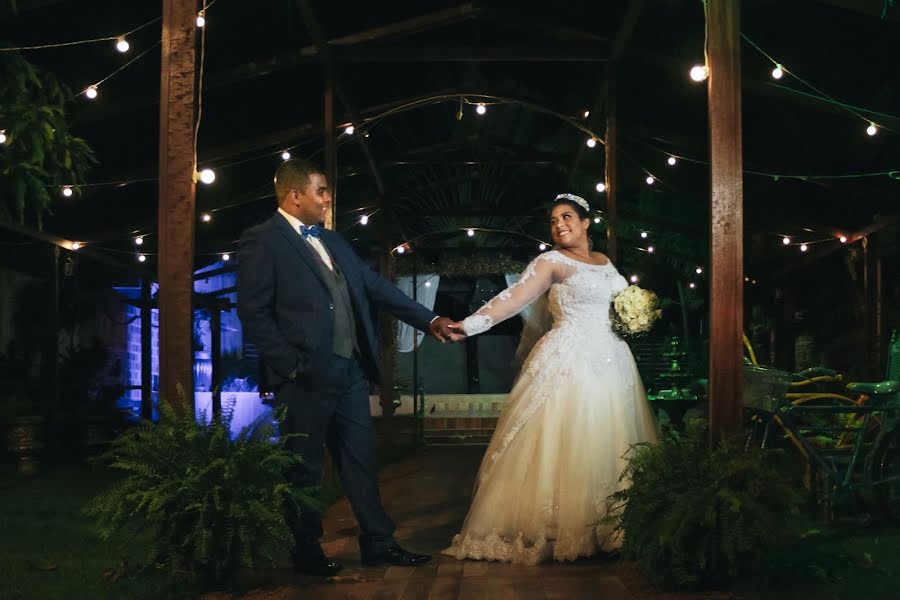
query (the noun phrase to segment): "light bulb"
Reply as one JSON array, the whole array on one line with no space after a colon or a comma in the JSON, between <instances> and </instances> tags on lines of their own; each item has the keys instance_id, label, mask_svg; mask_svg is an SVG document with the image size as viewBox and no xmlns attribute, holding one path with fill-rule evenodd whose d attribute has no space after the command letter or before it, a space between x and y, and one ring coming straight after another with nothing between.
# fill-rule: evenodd
<instances>
[{"instance_id":1,"label":"light bulb","mask_svg":"<svg viewBox=\"0 0 900 600\"><path fill-rule=\"evenodd\" d=\"M98 95L98 90L96 85L90 85L84 92L85 96L89 99L95 99Z\"/></svg>"},{"instance_id":2,"label":"light bulb","mask_svg":"<svg viewBox=\"0 0 900 600\"><path fill-rule=\"evenodd\" d=\"M351 135L354 133L355 129L353 125L351 124L346 127L344 131L346 135Z\"/></svg>"},{"instance_id":3,"label":"light bulb","mask_svg":"<svg viewBox=\"0 0 900 600\"><path fill-rule=\"evenodd\" d=\"M802 252L806 252L808 249L807 243L806 245L805 243L800 245L800 251Z\"/></svg>"},{"instance_id":4,"label":"light bulb","mask_svg":"<svg viewBox=\"0 0 900 600\"><path fill-rule=\"evenodd\" d=\"M869 136L874 136L877 132L878 131L877 127L874 122L870 122L869 126L867 127L866 132Z\"/></svg>"},{"instance_id":5,"label":"light bulb","mask_svg":"<svg viewBox=\"0 0 900 600\"><path fill-rule=\"evenodd\" d=\"M424 285L426 287L431 287L431 283L430 281L426 281Z\"/></svg>"},{"instance_id":6,"label":"light bulb","mask_svg":"<svg viewBox=\"0 0 900 600\"><path fill-rule=\"evenodd\" d=\"M202 213L201 217L201 221L205 223L206 223L210 222L212 217L210 213Z\"/></svg>"},{"instance_id":7,"label":"light bulb","mask_svg":"<svg viewBox=\"0 0 900 600\"><path fill-rule=\"evenodd\" d=\"M674 156L670 156L667 160L667 162L670 166L674 166L676 164L677 160Z\"/></svg>"},{"instance_id":8,"label":"light bulb","mask_svg":"<svg viewBox=\"0 0 900 600\"><path fill-rule=\"evenodd\" d=\"M137 256L137 260L142 263L146 261L146 255L142 254L138 254Z\"/></svg>"},{"instance_id":9,"label":"light bulb","mask_svg":"<svg viewBox=\"0 0 900 600\"><path fill-rule=\"evenodd\" d=\"M76 251L80 249L82 246L83 245L79 242L72 242L71 247L71 249Z\"/></svg>"},{"instance_id":10,"label":"light bulb","mask_svg":"<svg viewBox=\"0 0 900 600\"><path fill-rule=\"evenodd\" d=\"M589 110L585 110L583 113L583 117L586 119L590 116L590 112Z\"/></svg>"},{"instance_id":11,"label":"light bulb","mask_svg":"<svg viewBox=\"0 0 900 600\"><path fill-rule=\"evenodd\" d=\"M369 216L367 215L363 215L360 219L360 224L363 225L367 225L369 221Z\"/></svg>"},{"instance_id":12,"label":"light bulb","mask_svg":"<svg viewBox=\"0 0 900 600\"><path fill-rule=\"evenodd\" d=\"M396 252L399 254L404 254L405 252L405 247L402 245L396 248Z\"/></svg>"},{"instance_id":13,"label":"light bulb","mask_svg":"<svg viewBox=\"0 0 900 600\"><path fill-rule=\"evenodd\" d=\"M7 136L6 135L5 130L0 130L0 144L4 144L7 140Z\"/></svg>"},{"instance_id":14,"label":"light bulb","mask_svg":"<svg viewBox=\"0 0 900 600\"><path fill-rule=\"evenodd\" d=\"M653 176L650 175L649 174L645 180L648 185L652 185L653 184L655 180Z\"/></svg>"},{"instance_id":15,"label":"light bulb","mask_svg":"<svg viewBox=\"0 0 900 600\"><path fill-rule=\"evenodd\" d=\"M224 253L222 256L222 260L225 261L229 261L230 259L230 254L228 253Z\"/></svg>"},{"instance_id":16,"label":"light bulb","mask_svg":"<svg viewBox=\"0 0 900 600\"><path fill-rule=\"evenodd\" d=\"M601 218L599 217L595 217L594 219L594 223L596 224L600 224L601 222Z\"/></svg>"},{"instance_id":17,"label":"light bulb","mask_svg":"<svg viewBox=\"0 0 900 600\"><path fill-rule=\"evenodd\" d=\"M749 277L745 277L745 282L749 283L750 280Z\"/></svg>"},{"instance_id":18,"label":"light bulb","mask_svg":"<svg viewBox=\"0 0 900 600\"><path fill-rule=\"evenodd\" d=\"M206 22L205 17L205 12L201 10L202 11L199 11L196 19L196 23L197 27L201 28L205 26Z\"/></svg>"},{"instance_id":19,"label":"light bulb","mask_svg":"<svg viewBox=\"0 0 900 600\"><path fill-rule=\"evenodd\" d=\"M116 48L119 52L124 53L128 51L130 47L129 42L123 37L119 37L116 44Z\"/></svg>"},{"instance_id":20,"label":"light bulb","mask_svg":"<svg viewBox=\"0 0 900 600\"><path fill-rule=\"evenodd\" d=\"M778 79L779 79L783 76L784 72L782 67L780 64L776 64L776 66L771 73L773 78Z\"/></svg>"},{"instance_id":21,"label":"light bulb","mask_svg":"<svg viewBox=\"0 0 900 600\"><path fill-rule=\"evenodd\" d=\"M596 184L595 189L596 187L597 192L601 192L599 193L605 192L606 188L606 184L602 182Z\"/></svg>"},{"instance_id":22,"label":"light bulb","mask_svg":"<svg viewBox=\"0 0 900 600\"><path fill-rule=\"evenodd\" d=\"M655 250L654 246L648 246L647 248L647 252L649 253L653 253Z\"/></svg>"},{"instance_id":23,"label":"light bulb","mask_svg":"<svg viewBox=\"0 0 900 600\"><path fill-rule=\"evenodd\" d=\"M545 251L547 247L548 246L544 243L541 243L539 246L539 250L541 251Z\"/></svg>"},{"instance_id":24,"label":"light bulb","mask_svg":"<svg viewBox=\"0 0 900 600\"><path fill-rule=\"evenodd\" d=\"M704 65L695 65L690 71L690 75L691 79L697 82L700 82L704 80L709 76L709 72L708 68Z\"/></svg>"},{"instance_id":25,"label":"light bulb","mask_svg":"<svg viewBox=\"0 0 900 600\"><path fill-rule=\"evenodd\" d=\"M72 187L70 186L63 186L62 191L62 195L65 197L70 197L74 194Z\"/></svg>"},{"instance_id":26,"label":"light bulb","mask_svg":"<svg viewBox=\"0 0 900 600\"><path fill-rule=\"evenodd\" d=\"M838 238L841 243L845 243L849 240L848 239L846 236L842 235Z\"/></svg>"},{"instance_id":27,"label":"light bulb","mask_svg":"<svg viewBox=\"0 0 900 600\"><path fill-rule=\"evenodd\" d=\"M648 236L649 235L648 232L644 231L643 230L640 234L640 236L642 239L646 239Z\"/></svg>"},{"instance_id":28,"label":"light bulb","mask_svg":"<svg viewBox=\"0 0 900 600\"><path fill-rule=\"evenodd\" d=\"M586 143L589 148L593 148L595 147L597 143L596 139L592 137L592 138L587 139Z\"/></svg>"},{"instance_id":29,"label":"light bulb","mask_svg":"<svg viewBox=\"0 0 900 600\"><path fill-rule=\"evenodd\" d=\"M786 236L784 238L783 236L782 243L784 245L789 245L791 242L790 238Z\"/></svg>"},{"instance_id":30,"label":"light bulb","mask_svg":"<svg viewBox=\"0 0 900 600\"><path fill-rule=\"evenodd\" d=\"M696 288L696 284L694 282L690 282L689 284L689 288L693 289Z\"/></svg>"},{"instance_id":31,"label":"light bulb","mask_svg":"<svg viewBox=\"0 0 900 600\"><path fill-rule=\"evenodd\" d=\"M140 246L141 244L142 246L144 241L142 236L138 236L134 238L134 244Z\"/></svg>"},{"instance_id":32,"label":"light bulb","mask_svg":"<svg viewBox=\"0 0 900 600\"><path fill-rule=\"evenodd\" d=\"M475 231L472 229L468 229L467 232L468 237L472 237L475 235Z\"/></svg>"},{"instance_id":33,"label":"light bulb","mask_svg":"<svg viewBox=\"0 0 900 600\"><path fill-rule=\"evenodd\" d=\"M695 273L698 274L698 275L703 273L703 269L701 267L697 267L695 270Z\"/></svg>"},{"instance_id":34,"label":"light bulb","mask_svg":"<svg viewBox=\"0 0 900 600\"><path fill-rule=\"evenodd\" d=\"M215 172L211 169L207 168L200 171L199 176L200 181L206 184L210 184L214 182L216 177Z\"/></svg>"},{"instance_id":35,"label":"light bulb","mask_svg":"<svg viewBox=\"0 0 900 600\"><path fill-rule=\"evenodd\" d=\"M284 151L281 156L283 160L287 161L288 160L291 158L291 155L289 151Z\"/></svg>"},{"instance_id":36,"label":"light bulb","mask_svg":"<svg viewBox=\"0 0 900 600\"><path fill-rule=\"evenodd\" d=\"M484 115L486 112L486 107L484 103L479 103L476 108L476 112L480 115Z\"/></svg>"},{"instance_id":37,"label":"light bulb","mask_svg":"<svg viewBox=\"0 0 900 600\"><path fill-rule=\"evenodd\" d=\"M631 275L629 279L630 279L631 283L636 283L640 280L639 279L637 275Z\"/></svg>"}]
</instances>

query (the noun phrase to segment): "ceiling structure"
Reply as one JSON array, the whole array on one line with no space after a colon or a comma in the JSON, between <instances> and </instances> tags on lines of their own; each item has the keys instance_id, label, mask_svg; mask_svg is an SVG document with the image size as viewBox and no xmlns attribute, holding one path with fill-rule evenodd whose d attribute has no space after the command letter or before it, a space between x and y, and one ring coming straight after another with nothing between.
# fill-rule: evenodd
<instances>
[{"instance_id":1,"label":"ceiling structure","mask_svg":"<svg viewBox=\"0 0 900 600\"><path fill-rule=\"evenodd\" d=\"M218 177L211 186L197 185L198 213L209 212L213 220L197 225L197 267L213 262L235 247L243 229L268 217L274 208L270 181L283 152L324 162L324 93L327 70L336 80L337 166L337 227L370 259L410 239L419 253L498 251L523 259L538 253L538 240L547 240L546 208L558 192L575 191L602 212L606 198L594 188L604 175L603 146L586 147L588 137L604 138L607 75L615 64L619 133L620 265L633 271L670 273L708 261L709 170L706 86L687 77L692 65L703 63L704 17L701 1L667 0L547 3L423 1L400 3L294 0L216 0L207 10L203 44L202 109L198 140L198 166L214 168ZM890 243L898 228L900 177L900 73L893 62L900 49L900 9L880 0L744 0L742 16L743 112L746 271L761 277L787 272L839 247L839 242L821 241L804 257L795 246L781 247L780 235L816 242L847 233L882 230ZM75 98L72 111L74 130L94 148L100 163L81 194L61 199L43 227L57 236L89 243L96 251L134 261L134 235L144 234L150 269L156 242L159 103L159 21L129 36L131 50L123 56L108 42L25 52L27 59L55 73L76 92L147 52L101 85L97 99ZM117 35L159 17L160 3L58 0L18 0L18 14L0 9L0 43L19 46ZM789 74L777 81L770 74L774 65L754 45L785 66ZM875 137L865 134L869 118L881 126ZM488 229L469 238L466 228ZM815 177L875 173L865 177ZM595 236L602 245L602 223Z\"/></svg>"}]
</instances>

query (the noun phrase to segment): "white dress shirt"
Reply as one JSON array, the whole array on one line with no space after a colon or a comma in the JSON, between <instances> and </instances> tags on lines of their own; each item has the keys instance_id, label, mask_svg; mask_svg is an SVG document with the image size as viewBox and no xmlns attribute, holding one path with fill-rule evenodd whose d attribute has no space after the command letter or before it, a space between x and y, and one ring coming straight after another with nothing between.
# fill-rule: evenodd
<instances>
[{"instance_id":1,"label":"white dress shirt","mask_svg":"<svg viewBox=\"0 0 900 600\"><path fill-rule=\"evenodd\" d=\"M307 236L303 238L315 251L330 270L334 271L334 267L330 258L323 244L319 238L311 236ZM305 224L279 207L278 211L291 225L294 230L302 237L300 226L305 226Z\"/></svg>"}]
</instances>

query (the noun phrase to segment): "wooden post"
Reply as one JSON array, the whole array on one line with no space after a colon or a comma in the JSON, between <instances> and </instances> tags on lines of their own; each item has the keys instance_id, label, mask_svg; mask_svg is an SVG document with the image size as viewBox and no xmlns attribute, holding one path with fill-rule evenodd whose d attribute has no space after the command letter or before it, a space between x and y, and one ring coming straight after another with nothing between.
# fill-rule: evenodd
<instances>
[{"instance_id":1,"label":"wooden post","mask_svg":"<svg viewBox=\"0 0 900 600\"><path fill-rule=\"evenodd\" d=\"M325 228L330 229L335 229L337 194L337 180L336 133L334 119L334 78L331 70L326 67L326 82L324 94L324 120L325 156L325 169L327 182L332 194L332 204L326 216Z\"/></svg>"},{"instance_id":2,"label":"wooden post","mask_svg":"<svg viewBox=\"0 0 900 600\"><path fill-rule=\"evenodd\" d=\"M195 212L194 152L195 68L195 47L197 6L195 0L163 0L159 168L159 372L160 376L159 395L179 412L193 410L192 332L192 310ZM178 387L184 389L183 405L179 396Z\"/></svg>"},{"instance_id":3,"label":"wooden post","mask_svg":"<svg viewBox=\"0 0 900 600\"><path fill-rule=\"evenodd\" d=\"M151 346L152 338L152 301L151 292L152 280L148 277L143 277L142 283L140 312L141 330L141 418L145 420L152 420L153 416L152 387L152 350Z\"/></svg>"},{"instance_id":4,"label":"wooden post","mask_svg":"<svg viewBox=\"0 0 900 600\"><path fill-rule=\"evenodd\" d=\"M607 101L607 122L605 152L606 216L607 230L607 243L606 254L613 263L617 263L617 198L618 194L617 171L617 147L618 143L616 103L615 72L611 67L608 72L606 97Z\"/></svg>"},{"instance_id":5,"label":"wooden post","mask_svg":"<svg viewBox=\"0 0 900 600\"><path fill-rule=\"evenodd\" d=\"M711 167L711 280L710 293L709 414L711 441L714 445L724 437L740 430L742 423L742 346L743 312L743 221L740 47L740 0L707 0L708 64L709 71L708 90Z\"/></svg>"}]
</instances>

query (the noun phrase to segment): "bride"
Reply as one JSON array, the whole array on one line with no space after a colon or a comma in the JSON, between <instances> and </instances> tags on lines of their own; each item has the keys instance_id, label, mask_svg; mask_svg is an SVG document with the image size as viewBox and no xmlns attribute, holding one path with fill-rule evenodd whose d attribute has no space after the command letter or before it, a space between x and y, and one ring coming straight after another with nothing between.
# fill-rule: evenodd
<instances>
[{"instance_id":1,"label":"bride","mask_svg":"<svg viewBox=\"0 0 900 600\"><path fill-rule=\"evenodd\" d=\"M443 553L462 559L493 560L531 565L550 560L565 561L617 548L621 542L611 526L600 522L612 506L608 497L628 484L618 479L624 467L623 456L632 444L657 440L655 424L629 346L610 329L610 303L613 296L628 285L605 255L589 250L589 204L577 195L563 194L557 197L549 217L554 250L535 257L517 282L460 323L453 324L454 340L481 333L518 313L546 292L553 326L537 343L525 361L501 415L477 476L474 498L462 530Z\"/></svg>"}]
</instances>

